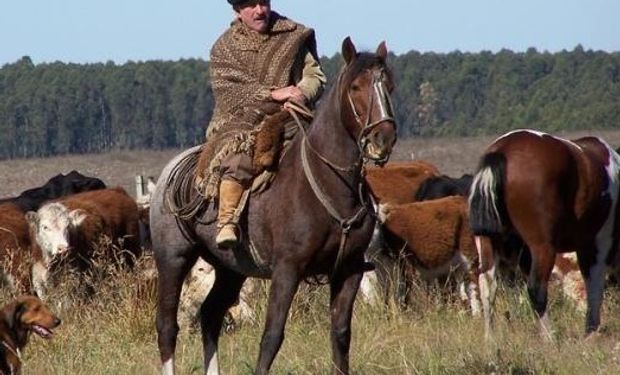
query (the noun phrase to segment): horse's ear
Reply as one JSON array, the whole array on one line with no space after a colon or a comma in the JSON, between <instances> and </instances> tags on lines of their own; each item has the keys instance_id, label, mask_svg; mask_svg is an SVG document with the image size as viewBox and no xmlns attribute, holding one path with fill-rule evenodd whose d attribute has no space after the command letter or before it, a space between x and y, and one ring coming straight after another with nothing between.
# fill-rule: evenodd
<instances>
[{"instance_id":1,"label":"horse's ear","mask_svg":"<svg viewBox=\"0 0 620 375\"><path fill-rule=\"evenodd\" d=\"M357 54L357 53L356 49L350 37L346 37L343 41L342 46L342 54L347 65L351 63L355 58Z\"/></svg>"},{"instance_id":2,"label":"horse's ear","mask_svg":"<svg viewBox=\"0 0 620 375\"><path fill-rule=\"evenodd\" d=\"M384 41L382 41L377 48L376 53L381 59L386 60L387 56L387 49L386 42Z\"/></svg>"}]
</instances>

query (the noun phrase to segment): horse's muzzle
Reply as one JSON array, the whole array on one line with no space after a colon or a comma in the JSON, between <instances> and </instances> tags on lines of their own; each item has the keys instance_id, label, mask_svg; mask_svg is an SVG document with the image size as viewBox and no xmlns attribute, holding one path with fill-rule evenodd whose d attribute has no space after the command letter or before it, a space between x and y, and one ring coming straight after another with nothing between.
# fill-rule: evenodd
<instances>
[{"instance_id":1,"label":"horse's muzzle","mask_svg":"<svg viewBox=\"0 0 620 375\"><path fill-rule=\"evenodd\" d=\"M388 161L396 140L396 133L394 124L389 120L378 125L367 134L363 147L364 158L372 161L376 164L383 165Z\"/></svg>"}]
</instances>

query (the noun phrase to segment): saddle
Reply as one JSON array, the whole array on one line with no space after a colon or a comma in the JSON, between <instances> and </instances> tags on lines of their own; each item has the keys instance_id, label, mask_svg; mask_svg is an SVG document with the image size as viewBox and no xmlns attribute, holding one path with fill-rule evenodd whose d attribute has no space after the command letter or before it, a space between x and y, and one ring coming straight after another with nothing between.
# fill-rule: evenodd
<instances>
[{"instance_id":1,"label":"saddle","mask_svg":"<svg viewBox=\"0 0 620 375\"><path fill-rule=\"evenodd\" d=\"M250 193L258 194L268 189L276 174L279 162L284 155L290 142L299 129L299 125L297 121L301 121L301 126L306 127L312 115L310 111L304 107L300 109L288 109L276 103L269 103L258 111L252 112L253 116L263 116L257 129L260 129L254 134L255 140L252 156L254 179L252 186L246 193L239 206L237 215L240 215L247 202ZM217 201L217 196L207 198L201 188L205 186L200 181L206 181L209 177L204 175L210 162L209 156L203 145L187 155L179 163L169 177L166 190L166 199L169 210L182 219L189 219L200 215L211 201ZM301 117L291 115L291 110L301 114Z\"/></svg>"}]
</instances>

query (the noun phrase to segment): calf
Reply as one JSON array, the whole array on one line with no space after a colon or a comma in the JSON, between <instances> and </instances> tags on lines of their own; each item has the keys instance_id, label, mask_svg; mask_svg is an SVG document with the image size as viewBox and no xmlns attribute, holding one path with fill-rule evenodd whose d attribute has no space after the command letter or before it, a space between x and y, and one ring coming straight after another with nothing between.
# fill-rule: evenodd
<instances>
[{"instance_id":1,"label":"calf","mask_svg":"<svg viewBox=\"0 0 620 375\"><path fill-rule=\"evenodd\" d=\"M473 237L469 230L466 198L461 196L453 196L430 201L409 203L400 205L386 204L380 206L379 219L383 224L387 232L386 240L393 249L403 249L405 257L418 272L421 278L428 281L453 275L458 284L459 290L463 298L468 300L473 314L479 314L480 310L479 290L477 280L478 256Z\"/></svg>"},{"instance_id":2,"label":"calf","mask_svg":"<svg viewBox=\"0 0 620 375\"><path fill-rule=\"evenodd\" d=\"M425 161L404 161L400 162L392 162L387 164L383 167L367 167L365 171L365 178L374 197L379 203L384 203L399 204L412 202L419 187L426 179L440 175L438 169L430 163Z\"/></svg>"},{"instance_id":3,"label":"calf","mask_svg":"<svg viewBox=\"0 0 620 375\"><path fill-rule=\"evenodd\" d=\"M108 251L103 255L116 261L123 261L131 265L140 252L139 239L138 208L135 201L121 187L113 188L75 194L44 205L36 212L28 212L26 218L33 228L34 238L42 250L43 257L49 266L52 261L61 257L66 258L71 265L81 270L89 268L94 254L99 249L98 244L102 236L106 236L111 242L110 246L103 247ZM46 284L46 274L43 279L39 278L38 282Z\"/></svg>"},{"instance_id":4,"label":"calf","mask_svg":"<svg viewBox=\"0 0 620 375\"><path fill-rule=\"evenodd\" d=\"M576 307L584 312L586 307L585 285L574 253L562 253L557 255L552 273L552 283L556 284L565 297L574 302ZM471 174L465 174L458 178L452 178L445 175L430 177L421 183L415 197L416 201L430 200L455 195L468 196L473 178ZM515 276L512 271L515 267L520 267L526 276L529 272L531 261L529 250L524 243L513 235L509 235L504 237L499 250L501 255L500 264L505 277L510 278Z\"/></svg>"},{"instance_id":5,"label":"calf","mask_svg":"<svg viewBox=\"0 0 620 375\"><path fill-rule=\"evenodd\" d=\"M412 202L419 187L425 180L439 175L438 169L431 163L420 160L408 161L390 162L381 168L369 166L365 170L365 178L372 193L373 198L379 203L400 204ZM361 292L366 301L373 303L378 300L379 292L375 290L376 284L380 284L383 290L381 294L386 303L390 295L390 289L394 289L395 297L399 303L405 303L406 295L406 286L404 282L404 266L399 258L385 249L381 225L377 225L372 241L367 252L367 260L375 265L375 271L365 272L361 284Z\"/></svg>"}]
</instances>

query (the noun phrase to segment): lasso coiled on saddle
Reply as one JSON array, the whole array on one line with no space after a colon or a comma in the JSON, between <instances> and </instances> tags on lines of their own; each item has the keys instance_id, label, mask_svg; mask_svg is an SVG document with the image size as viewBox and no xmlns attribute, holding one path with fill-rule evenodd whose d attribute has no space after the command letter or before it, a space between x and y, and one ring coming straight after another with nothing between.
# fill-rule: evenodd
<instances>
[{"instance_id":1,"label":"lasso coiled on saddle","mask_svg":"<svg viewBox=\"0 0 620 375\"><path fill-rule=\"evenodd\" d=\"M196 218L207 206L207 202L205 198L195 186L195 173L202 147L200 147L187 155L173 168L167 179L164 192L164 200L167 207L170 212L180 219L185 221Z\"/></svg>"}]
</instances>

